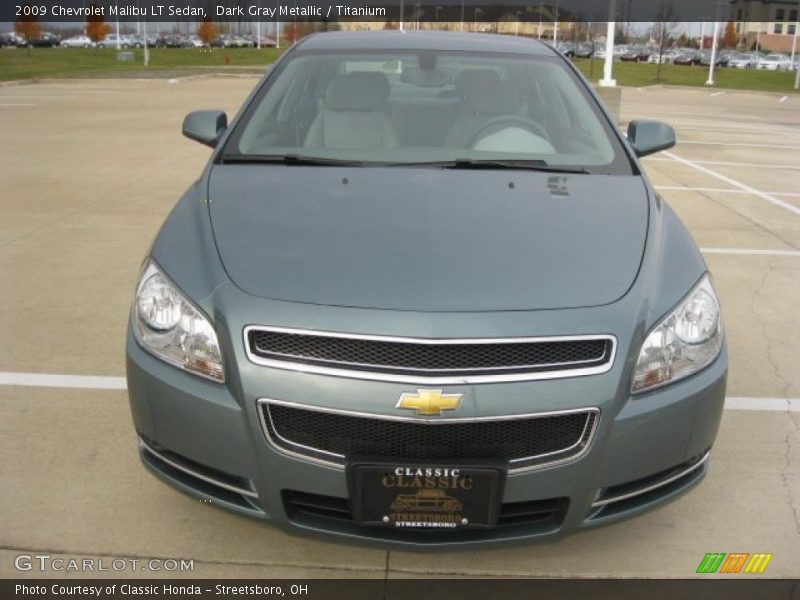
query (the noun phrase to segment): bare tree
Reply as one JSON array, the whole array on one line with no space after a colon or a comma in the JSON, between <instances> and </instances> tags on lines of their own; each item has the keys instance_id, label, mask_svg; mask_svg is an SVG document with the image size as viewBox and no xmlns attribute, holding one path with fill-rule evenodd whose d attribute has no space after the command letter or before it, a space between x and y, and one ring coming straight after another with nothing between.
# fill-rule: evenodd
<instances>
[{"instance_id":1,"label":"bare tree","mask_svg":"<svg viewBox=\"0 0 800 600\"><path fill-rule=\"evenodd\" d=\"M656 76L656 80L660 80L660 75L663 61L664 51L678 30L678 17L674 5L671 0L660 0L655 16L651 30L651 37L657 41L658 47L658 58Z\"/></svg>"}]
</instances>

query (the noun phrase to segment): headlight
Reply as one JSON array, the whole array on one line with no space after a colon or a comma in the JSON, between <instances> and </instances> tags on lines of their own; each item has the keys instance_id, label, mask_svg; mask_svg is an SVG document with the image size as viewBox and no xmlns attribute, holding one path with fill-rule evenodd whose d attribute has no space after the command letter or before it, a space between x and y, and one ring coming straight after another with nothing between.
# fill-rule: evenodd
<instances>
[{"instance_id":1,"label":"headlight","mask_svg":"<svg viewBox=\"0 0 800 600\"><path fill-rule=\"evenodd\" d=\"M188 371L219 382L224 382L223 365L216 333L212 324L161 272L151 261L140 278L133 307L133 329L135 337L142 347L163 360Z\"/></svg>"},{"instance_id":2,"label":"headlight","mask_svg":"<svg viewBox=\"0 0 800 600\"><path fill-rule=\"evenodd\" d=\"M685 377L700 370L712 362L718 355L721 347L722 337L719 301L707 274L679 304L652 329L642 345L634 372L631 389L632 393L639 393Z\"/></svg>"}]
</instances>

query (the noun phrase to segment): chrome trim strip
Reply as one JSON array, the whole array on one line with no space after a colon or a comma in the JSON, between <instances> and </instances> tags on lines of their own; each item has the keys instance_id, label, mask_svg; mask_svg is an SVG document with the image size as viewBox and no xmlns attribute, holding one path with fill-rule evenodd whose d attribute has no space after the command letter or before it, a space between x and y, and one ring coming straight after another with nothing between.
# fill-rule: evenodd
<instances>
[{"instance_id":1,"label":"chrome trim strip","mask_svg":"<svg viewBox=\"0 0 800 600\"><path fill-rule=\"evenodd\" d=\"M582 431L576 442L572 445L566 448L559 450L546 453L540 454L534 456L515 459L510 459L508 463L514 463L528 461L533 459L537 459L548 456L567 453L573 449L579 447L585 442L587 430L590 424L593 424L596 417L591 416L587 418Z\"/></svg>"},{"instance_id":2,"label":"chrome trim strip","mask_svg":"<svg viewBox=\"0 0 800 600\"><path fill-rule=\"evenodd\" d=\"M508 469L510 475L544 468L576 460L586 454L593 443L600 419L600 409L596 407L589 407L574 409L510 415L478 417L432 418L387 415L316 406L260 397L257 402L261 427L267 441L271 447L280 453L341 470L345 468L343 464L308 455L298 451L290 450L276 443L270 432L270 426L280 440L298 449L306 449L316 454L323 454L341 459L346 456L301 444L280 436L275 427L269 410L263 410L262 405L274 404L293 408L354 417L405 422L435 426L436 425L473 422L488 422L540 418L570 414L587 413L587 419L580 437L577 442L568 448L533 456L510 460L509 463L514 463L533 460L544 457L561 454L583 445L579 452L567 457L533 465ZM270 423L266 422L266 415L269 415Z\"/></svg>"},{"instance_id":3,"label":"chrome trim strip","mask_svg":"<svg viewBox=\"0 0 800 600\"><path fill-rule=\"evenodd\" d=\"M706 454L694 464L680 472L668 478L640 489L624 494L593 502L592 508L601 507L606 505L624 500L655 490L668 484L689 474L703 465L708 461L710 453L706 451Z\"/></svg>"},{"instance_id":4,"label":"chrome trim strip","mask_svg":"<svg viewBox=\"0 0 800 600\"><path fill-rule=\"evenodd\" d=\"M167 464L191 476L216 486L238 494L253 498L259 498L256 492L228 484L199 473L166 457L162 454L154 449L140 438L139 439L140 447L144 449L157 458Z\"/></svg>"},{"instance_id":5,"label":"chrome trim strip","mask_svg":"<svg viewBox=\"0 0 800 600\"><path fill-rule=\"evenodd\" d=\"M502 371L556 368L565 366L586 364L590 365L607 362L607 354L605 350L603 355L595 359L580 361L568 361L556 363L524 364L511 366L463 368L451 369L446 368L434 369L415 367L405 367L372 363L364 363L348 361L337 361L321 358L308 358L308 360L355 367L366 367L370 369L404 370L422 373L429 372L448 373L446 372L493 371L502 372ZM270 354L287 358L285 359L266 359L259 356L260 360L272 360L282 362L293 362L292 359L303 358L296 355L274 352L268 352Z\"/></svg>"},{"instance_id":6,"label":"chrome trim strip","mask_svg":"<svg viewBox=\"0 0 800 600\"><path fill-rule=\"evenodd\" d=\"M304 373L318 374L367 380L428 385L433 384L451 385L479 383L491 383L555 379L600 374L609 371L614 365L617 347L617 338L611 334L501 338L423 338L357 334L270 326L248 325L243 328L244 349L249 360L258 365ZM286 360L267 359L256 355L250 350L249 337L250 331L261 331L337 338L391 342L426 345L450 345L501 344L595 340L611 341L611 349L607 361L596 366L517 373L473 375L436 376L395 374L372 371L312 365ZM494 369L526 369L525 365L518 367L502 367ZM531 368L547 368L554 365L538 365ZM382 365L364 365L379 369ZM557 363L561 365L572 363Z\"/></svg>"}]
</instances>

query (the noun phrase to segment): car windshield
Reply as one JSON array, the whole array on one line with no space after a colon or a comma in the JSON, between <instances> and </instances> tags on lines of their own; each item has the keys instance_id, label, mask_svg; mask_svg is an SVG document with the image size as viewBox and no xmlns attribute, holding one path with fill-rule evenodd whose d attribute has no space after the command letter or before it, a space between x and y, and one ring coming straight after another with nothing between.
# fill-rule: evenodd
<instances>
[{"instance_id":1,"label":"car windshield","mask_svg":"<svg viewBox=\"0 0 800 600\"><path fill-rule=\"evenodd\" d=\"M352 164L391 166L449 163L525 168L535 166L628 175L632 168L619 139L580 79L556 56L518 55L434 51L340 52L297 51L282 61L245 111L219 159L226 162L290 159L299 164L311 158L348 162Z\"/></svg>"}]
</instances>

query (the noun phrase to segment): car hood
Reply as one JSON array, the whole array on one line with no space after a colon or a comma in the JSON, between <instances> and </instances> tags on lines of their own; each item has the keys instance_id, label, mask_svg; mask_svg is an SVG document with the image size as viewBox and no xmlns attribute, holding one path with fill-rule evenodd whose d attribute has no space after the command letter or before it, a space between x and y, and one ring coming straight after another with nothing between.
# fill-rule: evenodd
<instances>
[{"instance_id":1,"label":"car hood","mask_svg":"<svg viewBox=\"0 0 800 600\"><path fill-rule=\"evenodd\" d=\"M249 294L270 299L338 306L419 311L495 311L584 307L611 303L623 296L636 278L644 248L648 217L647 192L641 177L578 174L558 175L530 171L411 168L361 168L258 165L221 165L213 167L209 181L209 210L220 257L232 282Z\"/></svg>"}]
</instances>

